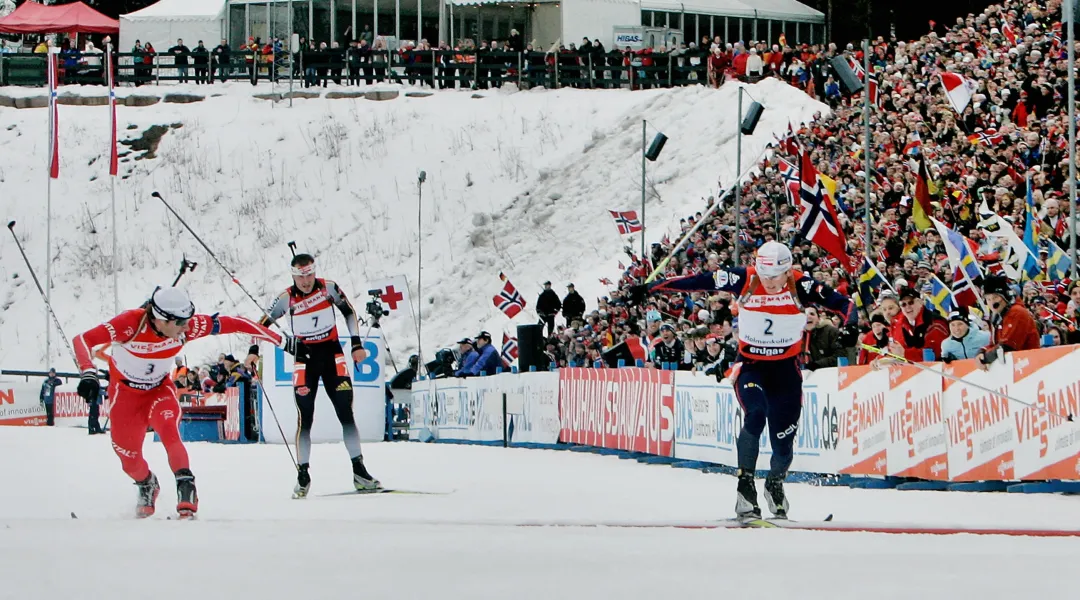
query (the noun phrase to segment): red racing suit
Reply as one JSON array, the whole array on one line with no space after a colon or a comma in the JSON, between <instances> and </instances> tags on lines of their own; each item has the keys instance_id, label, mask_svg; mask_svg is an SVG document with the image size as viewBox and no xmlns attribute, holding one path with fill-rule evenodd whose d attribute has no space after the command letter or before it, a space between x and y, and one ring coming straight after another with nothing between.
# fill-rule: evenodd
<instances>
[{"instance_id":1,"label":"red racing suit","mask_svg":"<svg viewBox=\"0 0 1080 600\"><path fill-rule=\"evenodd\" d=\"M136 481L144 481L150 472L142 453L142 447L148 423L163 441L173 473L188 467L188 455L180 439L178 425L181 413L176 389L169 377L174 357L178 355L186 342L211 335L236 333L249 334L258 339L280 344L283 338L271 330L241 317L194 315L183 334L177 339L166 338L158 333L151 324L147 310L141 308L129 310L75 337L73 343L78 366L81 371L94 370L93 358L98 347L112 345L112 353L109 357L109 396L112 400L110 412L112 445L126 473Z\"/></svg>"}]
</instances>

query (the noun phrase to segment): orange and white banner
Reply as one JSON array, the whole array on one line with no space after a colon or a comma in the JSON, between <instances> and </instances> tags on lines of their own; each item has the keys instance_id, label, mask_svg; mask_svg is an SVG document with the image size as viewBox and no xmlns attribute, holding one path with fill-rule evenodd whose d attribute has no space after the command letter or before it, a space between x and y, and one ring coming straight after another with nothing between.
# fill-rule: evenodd
<instances>
[{"instance_id":1,"label":"orange and white banner","mask_svg":"<svg viewBox=\"0 0 1080 600\"><path fill-rule=\"evenodd\" d=\"M889 442L886 449L888 475L900 477L912 477L930 480L945 480L949 476L947 458L947 440L943 412L941 376L911 365L896 365L888 367L889 379L889 391L886 396L885 409L889 427Z\"/></svg>"},{"instance_id":2,"label":"orange and white banner","mask_svg":"<svg viewBox=\"0 0 1080 600\"><path fill-rule=\"evenodd\" d=\"M835 407L839 410L836 472L842 474L887 475L888 423L885 408L889 385L889 371L885 369L875 370L869 366L839 367Z\"/></svg>"},{"instance_id":3,"label":"orange and white banner","mask_svg":"<svg viewBox=\"0 0 1080 600\"><path fill-rule=\"evenodd\" d=\"M1013 382L1011 395L1031 403L1036 407L1015 406L1013 416L1017 436L1015 454L1015 475L1017 479L1032 480L1055 479L1080 479L1080 425L1057 415L1080 415L1080 370L1076 369L1080 354L1075 347L1056 347L1040 350L1020 352L1011 354Z\"/></svg>"},{"instance_id":4,"label":"orange and white banner","mask_svg":"<svg viewBox=\"0 0 1080 600\"><path fill-rule=\"evenodd\" d=\"M1014 451L1017 439L1012 413L1022 407L1002 397L943 377L944 411L949 440L948 458L950 481L1014 480ZM1004 394L1013 394L1011 359L1007 358L985 370L981 369L975 359L956 361L944 367L943 373Z\"/></svg>"}]
</instances>

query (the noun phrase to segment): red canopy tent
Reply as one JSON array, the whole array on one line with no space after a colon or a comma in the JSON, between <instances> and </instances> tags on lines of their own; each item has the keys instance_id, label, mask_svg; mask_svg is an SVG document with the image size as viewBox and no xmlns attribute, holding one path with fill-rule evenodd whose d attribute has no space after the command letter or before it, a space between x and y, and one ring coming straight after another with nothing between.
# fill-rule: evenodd
<instances>
[{"instance_id":1,"label":"red canopy tent","mask_svg":"<svg viewBox=\"0 0 1080 600\"><path fill-rule=\"evenodd\" d=\"M108 17L81 2L47 6L34 2L27 1L6 17L0 18L0 33L27 34L72 33L118 34L119 30L119 21Z\"/></svg>"}]
</instances>

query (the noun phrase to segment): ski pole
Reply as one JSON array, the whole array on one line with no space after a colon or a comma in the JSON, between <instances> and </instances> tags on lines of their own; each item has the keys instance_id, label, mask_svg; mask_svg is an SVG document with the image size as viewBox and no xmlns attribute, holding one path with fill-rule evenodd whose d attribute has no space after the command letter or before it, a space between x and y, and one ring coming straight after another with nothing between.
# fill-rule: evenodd
<instances>
[{"instance_id":1,"label":"ski pole","mask_svg":"<svg viewBox=\"0 0 1080 600\"><path fill-rule=\"evenodd\" d=\"M284 331L283 327L269 314L240 281L217 257L214 253L158 192L154 191L151 195L159 199L199 243L219 267L228 274L231 279L260 310L268 322L277 326ZM274 410L268 394L261 384L259 384L261 390L278 428L282 433L282 438L294 466L298 470L298 466L288 441L283 434L283 430Z\"/></svg>"},{"instance_id":2,"label":"ski pole","mask_svg":"<svg viewBox=\"0 0 1080 600\"><path fill-rule=\"evenodd\" d=\"M54 323L60 335L66 346L73 361L78 369L78 363L75 353L71 344L63 330L61 325L27 257L21 243L18 239L13 229L17 221L12 220L8 223L7 227L11 233L37 288Z\"/></svg>"},{"instance_id":3,"label":"ski pole","mask_svg":"<svg viewBox=\"0 0 1080 600\"><path fill-rule=\"evenodd\" d=\"M233 272L228 269L208 246L158 192L154 191L151 195L160 200L165 206L178 220L205 250L214 261L231 279L242 291L259 309L267 319L268 322L281 327L267 312L242 283Z\"/></svg>"},{"instance_id":4,"label":"ski pole","mask_svg":"<svg viewBox=\"0 0 1080 600\"><path fill-rule=\"evenodd\" d=\"M191 272L195 271L198 263L185 260L187 259L183 256L182 260L178 275L174 280L171 287L175 287L186 272L191 271Z\"/></svg>"},{"instance_id":5,"label":"ski pole","mask_svg":"<svg viewBox=\"0 0 1080 600\"><path fill-rule=\"evenodd\" d=\"M299 468L297 462L282 428L271 403L269 402L268 395L257 373L253 373L253 379L264 397L267 398L267 404L269 407L283 440L295 468L299 471Z\"/></svg>"},{"instance_id":6,"label":"ski pole","mask_svg":"<svg viewBox=\"0 0 1080 600\"><path fill-rule=\"evenodd\" d=\"M985 392L1024 406L1038 410L1048 415L1064 419L1070 422L1074 421L1073 415L1063 415L1059 413L1047 410L1037 405L1026 402L1001 392L934 369L920 363L911 361L902 356L894 354L884 349L865 344L860 344L861 348L869 352L900 361L905 364L910 365L961 384L966 385Z\"/></svg>"}]
</instances>

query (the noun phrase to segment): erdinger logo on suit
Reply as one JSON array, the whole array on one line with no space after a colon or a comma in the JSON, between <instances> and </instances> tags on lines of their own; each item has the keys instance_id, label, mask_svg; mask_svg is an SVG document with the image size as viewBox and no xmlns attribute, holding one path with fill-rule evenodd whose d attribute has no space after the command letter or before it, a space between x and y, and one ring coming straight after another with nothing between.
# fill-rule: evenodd
<instances>
[{"instance_id":1,"label":"erdinger logo on suit","mask_svg":"<svg viewBox=\"0 0 1080 600\"><path fill-rule=\"evenodd\" d=\"M306 386L301 386L296 388L296 393L299 395L305 395L309 394L310 390L310 388Z\"/></svg>"}]
</instances>

